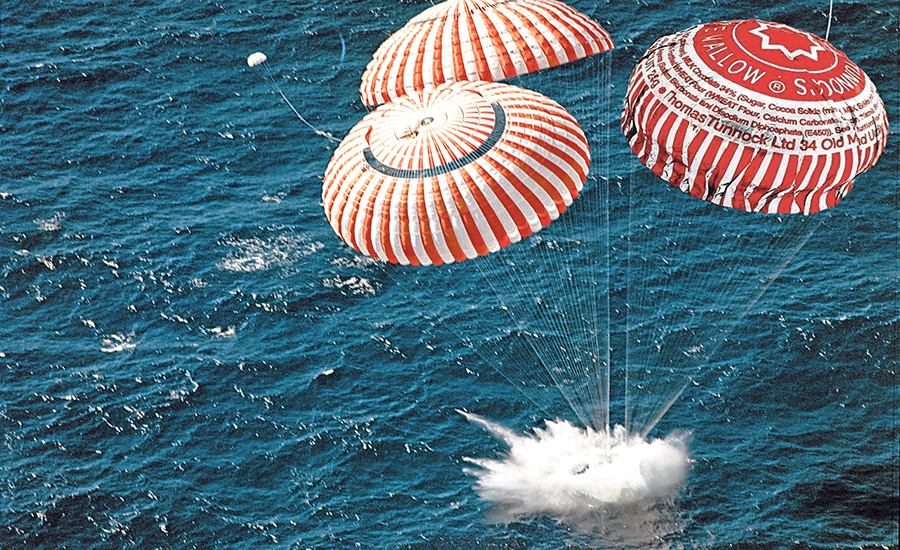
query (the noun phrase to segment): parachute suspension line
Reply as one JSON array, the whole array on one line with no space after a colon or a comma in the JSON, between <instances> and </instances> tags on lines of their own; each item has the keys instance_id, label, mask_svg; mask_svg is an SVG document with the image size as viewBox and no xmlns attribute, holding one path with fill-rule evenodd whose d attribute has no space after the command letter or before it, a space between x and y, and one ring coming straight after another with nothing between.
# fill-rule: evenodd
<instances>
[{"instance_id":1,"label":"parachute suspension line","mask_svg":"<svg viewBox=\"0 0 900 550\"><path fill-rule=\"evenodd\" d=\"M652 429L666 413L677 400L690 383L691 381L689 377L688 379L662 407L661 406L655 416L647 423L640 433L640 438L646 438L648 434Z\"/></svg>"},{"instance_id":2,"label":"parachute suspension line","mask_svg":"<svg viewBox=\"0 0 900 550\"><path fill-rule=\"evenodd\" d=\"M738 317L739 320L746 317L759 300L771 286L780 276L794 258L805 245L813 235L821 223L821 216L817 216L815 224L810 227L807 233L791 248L778 266L772 271L768 273L763 285L757 293L748 303Z\"/></svg>"},{"instance_id":3,"label":"parachute suspension line","mask_svg":"<svg viewBox=\"0 0 900 550\"><path fill-rule=\"evenodd\" d=\"M594 179L596 187L593 193L587 188L582 204L574 213L572 226L580 210L591 214L590 218L581 214L582 224L587 223L595 229L593 237L597 247L589 253L590 265L588 285L573 289L574 295L588 295L581 300L589 310L584 313L587 322L583 323L592 336L589 368L591 376L587 382L592 395L592 404L595 411L595 429L608 432L610 428L610 310L610 169L611 133L609 121L611 90L611 64L608 56L594 56L588 61L596 67L595 72L600 78L593 78L597 85L592 91L596 96L600 108L589 109L585 114L589 137L596 132L603 143L590 143L591 149L600 154L599 162L594 162L598 174Z\"/></svg>"},{"instance_id":4,"label":"parachute suspension line","mask_svg":"<svg viewBox=\"0 0 900 550\"><path fill-rule=\"evenodd\" d=\"M596 387L592 376L595 371L596 355L593 351L592 316L585 299L592 284L590 254L585 255L584 241L577 236L577 222L592 210L587 208L590 196L587 180L579 195L557 221L559 227L551 227L552 231L540 234L540 240L546 242L546 246L541 246L542 264L557 267L547 272L547 280L552 283L549 289L552 295L553 319L557 328L548 327L548 332L555 332L559 337L546 342L550 346L555 347L556 362L548 366L556 372L557 384L569 394L579 409L577 413L585 426L598 429L600 421L598 417ZM566 91L571 89L570 66L555 67L549 74L554 74L554 80L564 82ZM586 123L582 114L572 113L580 125ZM573 109L577 106L560 98L567 109ZM585 137L589 139L589 131L585 128ZM559 257L565 250L567 258ZM541 78L550 77L546 73Z\"/></svg>"},{"instance_id":5,"label":"parachute suspension line","mask_svg":"<svg viewBox=\"0 0 900 550\"><path fill-rule=\"evenodd\" d=\"M623 425L627 433L632 433L631 423L632 415L632 371L635 367L634 360L636 356L638 343L642 341L636 334L637 328L641 324L637 323L637 312L646 309L638 306L638 300L643 296L638 291L637 285L639 281L647 281L647 277L634 277L637 266L636 258L638 254L638 235L636 210L637 206L636 197L638 192L637 187L637 157L629 151L628 194L628 252L626 258L626 339L624 377L624 420Z\"/></svg>"},{"instance_id":6,"label":"parachute suspension line","mask_svg":"<svg viewBox=\"0 0 900 550\"><path fill-rule=\"evenodd\" d=\"M520 365L522 373L527 373L526 378L538 381L548 376L546 383L551 384L560 392L572 411L585 426L592 425L584 413L585 407L571 390L564 374L571 371L564 354L565 347L547 341L555 334L565 334L566 330L562 324L557 311L551 311L546 297L539 296L534 288L550 284L550 305L560 293L552 287L555 283L551 277L541 277L540 266L559 266L558 258L551 263L542 249L546 246L540 241L533 247L527 248L531 240L538 241L538 236L534 235L524 242L514 244L501 251L473 260L493 291L503 309L514 323L523 339L537 358L539 365ZM532 276L528 281L522 277L523 272ZM507 376L508 380L518 386L513 376Z\"/></svg>"},{"instance_id":7,"label":"parachute suspension line","mask_svg":"<svg viewBox=\"0 0 900 550\"><path fill-rule=\"evenodd\" d=\"M625 337L624 386L624 426L626 433L630 433L629 373L630 369L633 333L634 329L632 325L633 320L631 314L633 298L632 259L634 244L633 240L634 224L634 174L636 166L635 155L629 153L628 186L628 235L626 259L626 293L625 316L626 333Z\"/></svg>"},{"instance_id":8,"label":"parachute suspension line","mask_svg":"<svg viewBox=\"0 0 900 550\"><path fill-rule=\"evenodd\" d=\"M549 383L556 387L583 424L590 425L577 394L573 394L564 375L571 370L564 352L566 347L553 335L563 335L567 333L558 309L561 297L566 292L559 290L559 281L564 281L565 277L543 269L547 266L559 266L558 257L554 262L545 251L547 247L537 234L524 241L494 254L501 269L496 271L483 264L495 258L479 258L477 262L483 274L520 332L540 364L535 366L523 365L523 371L529 368L537 369L531 379L536 380L549 376ZM538 295L538 288L550 291L548 296ZM504 291L513 288L514 292Z\"/></svg>"},{"instance_id":9,"label":"parachute suspension line","mask_svg":"<svg viewBox=\"0 0 900 550\"><path fill-rule=\"evenodd\" d=\"M487 257L477 259L476 264L519 332L519 337L525 341L537 360L535 365L521 365L522 372L532 372L528 379L558 389L570 408L584 425L590 425L585 413L585 408L577 392L573 392L566 377L572 370L564 351L566 346L560 344L561 335L569 334L557 309L562 299L570 294L559 290L567 281L567 277L553 270L565 264L553 259L548 249L552 244L545 244L545 237L551 230L558 231L563 228L557 226L562 220L558 220L542 231Z\"/></svg>"},{"instance_id":10,"label":"parachute suspension line","mask_svg":"<svg viewBox=\"0 0 900 550\"><path fill-rule=\"evenodd\" d=\"M702 315L707 294L702 275L692 265L703 252L702 238L698 243L692 231L698 223L691 208L699 205L675 188L652 174L641 172L631 183L631 221L634 232L629 244L633 252L629 259L630 286L629 322L628 427L629 432L645 437L677 400L686 388L689 375L684 371L692 366L683 360L688 350L694 348L692 323ZM636 200L651 190L638 189L642 185L658 186L665 195L660 202L665 208L645 212ZM649 183L642 180L642 175L653 179Z\"/></svg>"},{"instance_id":11,"label":"parachute suspension line","mask_svg":"<svg viewBox=\"0 0 900 550\"><path fill-rule=\"evenodd\" d=\"M594 362L597 354L584 345L591 332L590 315L586 308L585 300L590 297L591 281L579 283L578 265L569 265L561 260L560 254L580 244L572 235L572 220L585 216L580 210L585 204L579 201L574 210L563 213L565 219L559 220L536 235L492 255L498 258L479 258L478 263L485 278L503 302L504 309L514 321L555 386L584 425L599 428L596 416L598 397L594 394L598 386L590 377L596 369ZM496 261L502 269L492 270L487 264ZM516 289L512 293L505 289Z\"/></svg>"},{"instance_id":12,"label":"parachute suspension line","mask_svg":"<svg viewBox=\"0 0 900 550\"><path fill-rule=\"evenodd\" d=\"M628 197L626 273L624 398L624 426L628 433L645 434L649 431L646 426L657 423L686 387L679 365L671 365L672 352L667 349L687 325L676 317L685 310L690 311L679 291L684 292L685 281L696 281L698 277L684 275L685 251L690 250L686 243L694 216L686 210L692 204L696 207L699 201L685 197L679 190L647 171L638 163L636 155L629 155L627 190Z\"/></svg>"},{"instance_id":13,"label":"parachute suspension line","mask_svg":"<svg viewBox=\"0 0 900 550\"><path fill-rule=\"evenodd\" d=\"M603 165L593 161L593 173L601 176L590 175L580 195L564 215L565 219L558 221L552 231L542 234L542 238L558 231L563 236L540 249L548 265L565 265L564 272L551 279L556 285L553 289L558 312L555 316L563 323L559 330L562 337L557 345L559 365L565 365L566 373L559 383L571 387L585 416L591 420L588 425L599 431L608 429L608 392L606 392L608 361L604 361L604 355L608 350L608 329L600 329L602 311L601 300L608 297L608 284L604 284L601 277L609 272L605 263L608 233L605 212L608 182L603 181ZM605 109L597 110L595 101L581 101L569 107L589 106L575 115L585 129L594 159L602 148L592 139L593 129L599 127L596 113L605 114ZM550 247L570 249L572 261L562 263ZM584 63L604 62L601 56L591 58ZM564 68L558 68L557 72L568 74ZM575 89L574 79L568 89ZM595 88L588 93L596 93L601 90ZM608 328L608 317L604 320Z\"/></svg>"},{"instance_id":14,"label":"parachute suspension line","mask_svg":"<svg viewBox=\"0 0 900 550\"><path fill-rule=\"evenodd\" d=\"M627 357L627 392L628 430L646 434L655 425L694 379L694 374L707 368L776 280L780 277L813 234L823 215L808 216L749 213L722 207L686 196L665 182L653 181L675 200L666 200L667 208L652 216L645 212L644 216L653 219L653 234L642 239L630 238L628 258ZM633 231L643 231L640 209L629 211L629 224ZM635 275L648 287L637 297L640 286L634 284ZM637 200L636 185L632 182L633 202Z\"/></svg>"},{"instance_id":15,"label":"parachute suspension line","mask_svg":"<svg viewBox=\"0 0 900 550\"><path fill-rule=\"evenodd\" d=\"M341 140L335 137L329 132L323 131L316 127L304 118L293 105L280 88L269 68L266 57L260 53L261 57L253 57L259 54L253 54L248 59L248 64L252 67L262 64L266 74L270 82L281 97L294 113L298 119L311 129L317 134L335 143L339 143Z\"/></svg>"},{"instance_id":16,"label":"parachute suspension line","mask_svg":"<svg viewBox=\"0 0 900 550\"><path fill-rule=\"evenodd\" d=\"M472 344L473 334L469 333L463 328L458 328L455 323L443 321L428 313L431 307L423 301L414 289L405 292L406 296L414 301L418 306L422 316L435 326L439 326L452 334L466 347L474 351L476 355L502 377L540 411L549 417L551 413L524 390L517 380L510 376L510 373L501 367L498 361L488 356L481 346ZM402 284L391 272L400 266L390 266L380 261L375 261L374 263L386 277L393 281L395 288L402 289L409 288L409 284ZM453 267L459 267L452 265L441 268L432 266L429 271L440 271L448 277L452 276L451 272ZM424 295L430 295L430 291L424 290ZM422 280L423 285L427 282Z\"/></svg>"},{"instance_id":17,"label":"parachute suspension line","mask_svg":"<svg viewBox=\"0 0 900 550\"><path fill-rule=\"evenodd\" d=\"M601 420L597 417L600 398L596 393L599 389L596 377L597 365L596 330L592 330L596 323L594 292L596 288L596 257L592 246L577 235L577 226L590 221L591 212L596 212L589 199L594 197L591 189L586 189L580 198L564 216L557 231L549 231L540 237L542 242L538 249L541 257L541 265L552 266L547 272L551 300L543 302L550 322L545 330L550 334L560 335L555 342L551 339L543 339L545 344L556 357L555 364L549 365L553 369L563 369L556 382L572 395L571 400L576 402L585 425L601 429ZM570 261L561 261L560 253L566 251ZM553 233L562 233L559 237L554 238Z\"/></svg>"},{"instance_id":18,"label":"parachute suspension line","mask_svg":"<svg viewBox=\"0 0 900 550\"><path fill-rule=\"evenodd\" d=\"M829 5L828 22L825 36L825 40L828 41L829 39L830 31L832 22L833 6L833 0L830 0Z\"/></svg>"},{"instance_id":19,"label":"parachute suspension line","mask_svg":"<svg viewBox=\"0 0 900 550\"><path fill-rule=\"evenodd\" d=\"M607 295L608 284L601 287L598 272L605 258L596 229L597 224L605 225L601 198L605 198L603 182L593 183L597 178L589 174L585 188L561 216L548 227L516 244L482 258L475 259L475 263L539 361L539 365L521 365L522 370L535 369L534 375L548 380L549 386L559 391L571 409L585 426L599 430L606 429L608 392L604 398L605 367L598 340L604 336L607 343L602 346L608 352L608 330L600 331L597 290ZM524 82L544 78L539 72L515 78L514 84L526 88L536 88ZM583 105L596 120L597 102L584 101L569 106L563 99L564 107L577 109ZM560 76L564 77L571 66L554 68L555 87ZM586 130L585 135L591 140L590 127L579 113L572 113ZM608 237L608 227L600 227ZM593 150L598 153L601 149L598 144Z\"/></svg>"},{"instance_id":20,"label":"parachute suspension line","mask_svg":"<svg viewBox=\"0 0 900 550\"><path fill-rule=\"evenodd\" d=\"M822 216L818 215L804 234L800 235L796 242L788 248L780 262L765 274L759 289L753 297L749 299L741 311L735 316L733 321L721 335L718 341L714 342L711 350L706 356L711 357L715 356L739 322L746 318L758 302L771 286L781 275L813 235L822 222Z\"/></svg>"},{"instance_id":21,"label":"parachute suspension line","mask_svg":"<svg viewBox=\"0 0 900 550\"><path fill-rule=\"evenodd\" d=\"M633 181L631 188L633 236L630 243L634 253L630 258L629 360L631 372L628 377L628 431L645 437L671 407L687 386L689 375L685 371L693 366L687 359L688 350L699 348L694 340L695 324L707 309L710 292L707 288L715 278L705 276L695 264L704 256L704 236L691 235L694 224L704 228L696 219L706 209L720 208L685 196L676 188L647 172L641 171ZM637 198L652 191L639 188L643 185L658 186L657 191L663 194L654 212L641 209Z\"/></svg>"},{"instance_id":22,"label":"parachute suspension line","mask_svg":"<svg viewBox=\"0 0 900 550\"><path fill-rule=\"evenodd\" d=\"M607 56L598 56L593 58L593 62L601 64L597 71L599 78L594 79L598 86L594 91L598 98L600 109L595 109L591 112L599 114L600 120L588 120L588 124L599 131L603 144L591 143L592 149L601 152L598 170L596 197L598 202L590 206L589 211L599 218L598 222L588 221L600 233L594 237L599 244L599 250L591 256L597 259L592 263L591 286L588 290L588 294L594 297L590 300L593 341L594 370L595 376L592 382L596 387L599 411L598 428L608 433L610 429L610 256L610 154L611 134L609 120L611 92L611 64Z\"/></svg>"},{"instance_id":23,"label":"parachute suspension line","mask_svg":"<svg viewBox=\"0 0 900 550\"><path fill-rule=\"evenodd\" d=\"M610 295L611 291L610 222L610 186L611 126L608 115L611 111L611 63L603 62L604 77L601 81L604 89L601 95L605 103L599 112L607 118L604 122L605 129L603 162L602 169L605 184L603 198L603 233L604 283L601 288L604 298L606 324L605 329L605 341L598 342L597 346L603 345L602 353L600 357L602 361L601 381L603 385L601 389L601 397L603 401L603 420L606 433L610 432L610 403L611 399L610 390L611 365L610 346L611 302Z\"/></svg>"}]
</instances>

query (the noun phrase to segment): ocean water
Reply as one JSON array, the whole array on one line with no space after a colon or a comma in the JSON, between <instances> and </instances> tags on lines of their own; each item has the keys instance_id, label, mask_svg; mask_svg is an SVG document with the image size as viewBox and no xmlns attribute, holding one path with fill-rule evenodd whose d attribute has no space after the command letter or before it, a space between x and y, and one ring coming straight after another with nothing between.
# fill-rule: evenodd
<instances>
[{"instance_id":1,"label":"ocean water","mask_svg":"<svg viewBox=\"0 0 900 550\"><path fill-rule=\"evenodd\" d=\"M507 257L540 259L516 279L491 278L507 256L433 270L386 267L360 257L335 237L321 209L321 178L336 144L302 124L276 91L273 81L309 123L339 139L366 114L357 93L361 73L378 44L429 2L103 1L7 1L0 16L0 250L0 547L5 549L222 548L344 549L689 548L717 549L898 548L898 351L900 255L897 129L900 8L896 2L835 2L829 39L870 75L885 102L892 128L883 156L839 206L802 222L776 224L730 215L681 196L634 161L616 124L630 69L655 38L701 22L748 17L778 21L824 36L828 23L826 2L571 2L610 31L616 50L512 83L535 88L567 107L581 121L592 147L592 171L583 196L560 221L569 238L548 227ZM692 462L675 492L651 501L599 507L578 518L549 507L504 517L477 486L477 461L503 458L508 446L496 435L581 425L576 413L541 374L550 359L522 342L588 332L581 324L545 330L540 318L503 310L546 288L546 300L598 304L601 354L609 353L609 422L648 428L648 438L682 437ZM587 285L558 291L551 282L608 258L610 267ZM694 341L702 361L684 361L676 347ZM269 55L265 67L248 68L245 57L258 50ZM488 420L494 434L456 412L460 409ZM527 246L552 250L550 259L528 254ZM651 419L676 394L659 424Z\"/></svg>"}]
</instances>

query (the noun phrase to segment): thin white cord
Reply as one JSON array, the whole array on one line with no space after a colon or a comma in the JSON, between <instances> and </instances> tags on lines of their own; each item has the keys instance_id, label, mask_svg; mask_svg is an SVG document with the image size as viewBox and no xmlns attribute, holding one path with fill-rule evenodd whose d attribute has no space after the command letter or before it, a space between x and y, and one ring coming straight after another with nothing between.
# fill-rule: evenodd
<instances>
[{"instance_id":1,"label":"thin white cord","mask_svg":"<svg viewBox=\"0 0 900 550\"><path fill-rule=\"evenodd\" d=\"M297 110L288 99L280 88L268 67L268 64L265 56L262 56L263 67L271 83L282 98L300 120L317 134L333 142L339 143L341 140L335 137L330 133L319 129L306 120ZM255 63L250 66L254 66L260 63Z\"/></svg>"},{"instance_id":2,"label":"thin white cord","mask_svg":"<svg viewBox=\"0 0 900 550\"><path fill-rule=\"evenodd\" d=\"M830 0L829 5L829 9L827 29L826 31L825 40L827 41L829 40L830 30L832 22L833 4L833 0Z\"/></svg>"}]
</instances>

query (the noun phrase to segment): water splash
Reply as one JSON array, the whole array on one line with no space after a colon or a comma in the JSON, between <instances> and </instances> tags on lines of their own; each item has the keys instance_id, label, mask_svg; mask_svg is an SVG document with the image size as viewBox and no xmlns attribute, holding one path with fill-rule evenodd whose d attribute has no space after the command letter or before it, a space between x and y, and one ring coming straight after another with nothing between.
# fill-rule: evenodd
<instances>
[{"instance_id":1,"label":"water splash","mask_svg":"<svg viewBox=\"0 0 900 550\"><path fill-rule=\"evenodd\" d=\"M691 463L687 448L689 432L675 433L663 439L647 439L628 433L620 425L610 432L578 427L564 420L547 421L545 428L534 428L531 433L520 434L506 427L470 413L459 411L470 421L484 428L510 448L499 459L465 458L478 467L465 470L477 478L475 489L483 501L492 506L494 519L501 522L515 521L526 517L548 514L563 522L577 522L603 509L613 510L645 504L649 505L675 496L683 484Z\"/></svg>"}]
</instances>

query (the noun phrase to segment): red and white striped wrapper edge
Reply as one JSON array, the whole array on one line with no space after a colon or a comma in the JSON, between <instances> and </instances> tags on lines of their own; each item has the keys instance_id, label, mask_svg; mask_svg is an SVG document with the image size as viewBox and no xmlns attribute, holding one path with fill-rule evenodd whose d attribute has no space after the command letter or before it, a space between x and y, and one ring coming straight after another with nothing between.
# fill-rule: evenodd
<instances>
[{"instance_id":1,"label":"red and white striped wrapper edge","mask_svg":"<svg viewBox=\"0 0 900 550\"><path fill-rule=\"evenodd\" d=\"M598 23L571 7L556 0L448 0L425 10L392 35L377 49L362 76L360 92L364 105L375 105L396 99L410 92L434 87L446 82L469 80L496 81L556 66L611 49L614 45L609 35Z\"/></svg>"},{"instance_id":2,"label":"red and white striped wrapper edge","mask_svg":"<svg viewBox=\"0 0 900 550\"><path fill-rule=\"evenodd\" d=\"M874 165L884 148L888 130L884 106L868 76L841 52L819 37L781 24L747 20L703 24L657 40L634 69L624 101L622 128L632 149L644 165L691 196L746 211L811 214L837 204L849 191L856 176Z\"/></svg>"}]
</instances>

